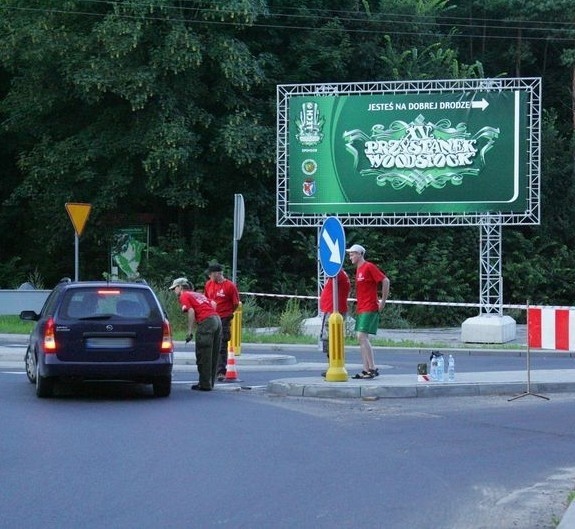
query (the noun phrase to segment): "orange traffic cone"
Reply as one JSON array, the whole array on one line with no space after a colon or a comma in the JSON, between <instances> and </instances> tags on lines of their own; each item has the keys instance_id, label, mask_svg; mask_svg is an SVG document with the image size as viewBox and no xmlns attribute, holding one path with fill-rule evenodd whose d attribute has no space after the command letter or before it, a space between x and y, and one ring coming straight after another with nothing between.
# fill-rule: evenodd
<instances>
[{"instance_id":1,"label":"orange traffic cone","mask_svg":"<svg viewBox=\"0 0 575 529\"><path fill-rule=\"evenodd\" d=\"M238 373L236 367L235 354L233 346L228 347L228 353L226 369L226 374L225 381L234 381L238 380Z\"/></svg>"}]
</instances>

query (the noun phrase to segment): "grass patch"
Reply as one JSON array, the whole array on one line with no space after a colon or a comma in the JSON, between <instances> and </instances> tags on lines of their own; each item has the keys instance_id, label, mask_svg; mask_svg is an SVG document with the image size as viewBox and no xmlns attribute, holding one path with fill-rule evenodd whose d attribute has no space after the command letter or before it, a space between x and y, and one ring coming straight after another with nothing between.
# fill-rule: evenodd
<instances>
[{"instance_id":1,"label":"grass patch","mask_svg":"<svg viewBox=\"0 0 575 529\"><path fill-rule=\"evenodd\" d=\"M34 326L34 322L24 321L20 320L19 316L13 315L0 315L0 333L5 334L29 334Z\"/></svg>"},{"instance_id":2,"label":"grass patch","mask_svg":"<svg viewBox=\"0 0 575 529\"><path fill-rule=\"evenodd\" d=\"M296 335L283 333L281 331L266 333L255 332L254 330L244 329L242 333L242 343L249 343L272 344L299 344L301 345L318 344L318 338L313 336L309 336L301 334Z\"/></svg>"}]
</instances>

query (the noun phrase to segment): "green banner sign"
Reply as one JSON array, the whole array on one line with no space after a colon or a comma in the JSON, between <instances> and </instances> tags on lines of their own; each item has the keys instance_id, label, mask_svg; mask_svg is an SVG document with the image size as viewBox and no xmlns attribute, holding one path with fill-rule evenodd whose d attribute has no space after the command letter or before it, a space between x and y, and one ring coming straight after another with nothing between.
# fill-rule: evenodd
<instances>
[{"instance_id":1,"label":"green banner sign","mask_svg":"<svg viewBox=\"0 0 575 529\"><path fill-rule=\"evenodd\" d=\"M518 89L512 90L359 95L293 95L288 101L287 212L295 214L454 214L502 212L525 212L529 207L529 158L527 92Z\"/></svg>"},{"instance_id":2,"label":"green banner sign","mask_svg":"<svg viewBox=\"0 0 575 529\"><path fill-rule=\"evenodd\" d=\"M116 229L113 235L113 240L111 250L112 276L124 279L133 280L138 278L140 274L138 270L149 245L149 226L142 225Z\"/></svg>"}]
</instances>

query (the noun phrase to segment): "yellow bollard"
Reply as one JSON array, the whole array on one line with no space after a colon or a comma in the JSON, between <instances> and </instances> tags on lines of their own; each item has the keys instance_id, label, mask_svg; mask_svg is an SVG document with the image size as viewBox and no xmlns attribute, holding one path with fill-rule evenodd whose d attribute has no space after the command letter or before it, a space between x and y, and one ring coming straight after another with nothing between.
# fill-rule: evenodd
<instances>
[{"instance_id":1,"label":"yellow bollard","mask_svg":"<svg viewBox=\"0 0 575 529\"><path fill-rule=\"evenodd\" d=\"M228 344L228 350L231 347L234 352L235 356L239 356L241 353L242 322L242 303L240 302L238 306L234 312L233 318L231 324L231 338Z\"/></svg>"},{"instance_id":2,"label":"yellow bollard","mask_svg":"<svg viewBox=\"0 0 575 529\"><path fill-rule=\"evenodd\" d=\"M329 359L329 367L326 374L325 380L329 382L342 382L348 380L348 374L345 368L344 341L344 323L342 315L338 311L330 314L328 322Z\"/></svg>"}]
</instances>

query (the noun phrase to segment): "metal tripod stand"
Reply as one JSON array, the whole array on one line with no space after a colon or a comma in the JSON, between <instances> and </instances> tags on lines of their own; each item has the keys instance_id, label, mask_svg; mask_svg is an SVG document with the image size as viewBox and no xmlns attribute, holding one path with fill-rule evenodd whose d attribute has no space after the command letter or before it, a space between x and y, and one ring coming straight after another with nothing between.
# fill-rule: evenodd
<instances>
[{"instance_id":1,"label":"metal tripod stand","mask_svg":"<svg viewBox=\"0 0 575 529\"><path fill-rule=\"evenodd\" d=\"M531 377L530 370L531 372L530 351L530 336L529 313L529 302L527 302L527 352L526 356L527 360L527 388L524 392L507 400L511 401L530 395L541 398L546 400L550 400L548 397L538 394L531 392Z\"/></svg>"}]
</instances>

